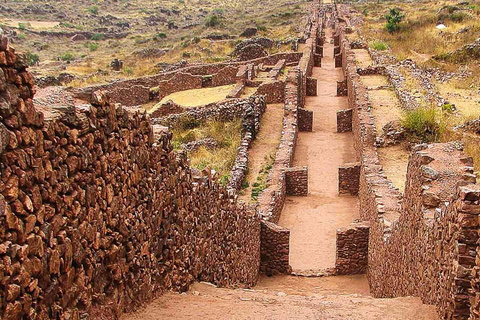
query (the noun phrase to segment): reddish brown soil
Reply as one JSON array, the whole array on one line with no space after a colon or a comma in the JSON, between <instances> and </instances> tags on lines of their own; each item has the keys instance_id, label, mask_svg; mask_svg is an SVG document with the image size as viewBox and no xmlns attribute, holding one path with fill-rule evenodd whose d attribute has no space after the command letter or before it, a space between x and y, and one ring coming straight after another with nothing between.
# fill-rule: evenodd
<instances>
[{"instance_id":1,"label":"reddish brown soil","mask_svg":"<svg viewBox=\"0 0 480 320\"><path fill-rule=\"evenodd\" d=\"M218 288L206 283L195 283L189 292L181 294L175 293L168 293L155 301L142 310L123 317L123 320L185 319L360 319L400 319L409 320L413 319L426 320L437 319L433 306L422 305L419 299L410 297L391 299L377 299L367 296L368 292L364 290L365 276L360 276L313 278L306 278L287 276L277 276L272 278L262 278L257 286L253 289L230 289Z\"/></svg>"},{"instance_id":2,"label":"reddish brown soil","mask_svg":"<svg viewBox=\"0 0 480 320\"><path fill-rule=\"evenodd\" d=\"M338 167L345 163L355 161L352 133L336 133L336 111L348 108L347 97L336 97L336 81L343 79L341 68L335 68L333 57L333 45L327 40L324 49L325 56L322 60L322 68L314 68L312 77L318 78L318 97L307 97L306 108L314 111L313 132L300 132L293 165L308 166L309 174L309 195L305 197L288 197L279 222L281 226L288 228L291 232L290 249L290 264L295 271L316 270L334 267L335 263L335 252L336 230L341 227L348 226L354 218L358 218L358 201L356 197L338 196Z\"/></svg>"}]
</instances>

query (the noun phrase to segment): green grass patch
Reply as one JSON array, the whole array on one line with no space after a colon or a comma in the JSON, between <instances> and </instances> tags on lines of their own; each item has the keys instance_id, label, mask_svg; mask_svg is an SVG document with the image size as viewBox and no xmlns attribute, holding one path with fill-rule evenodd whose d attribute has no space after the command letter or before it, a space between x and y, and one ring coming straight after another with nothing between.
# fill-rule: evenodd
<instances>
[{"instance_id":1,"label":"green grass patch","mask_svg":"<svg viewBox=\"0 0 480 320\"><path fill-rule=\"evenodd\" d=\"M444 126L441 120L441 114L433 107L421 107L410 111L405 111L401 120L401 125L405 130L409 139L413 142L432 142L439 141L443 131L444 131Z\"/></svg>"},{"instance_id":2,"label":"green grass patch","mask_svg":"<svg viewBox=\"0 0 480 320\"><path fill-rule=\"evenodd\" d=\"M373 41L370 45L370 47L374 49L379 51L383 51L388 49L388 45L385 43L381 41Z\"/></svg>"}]
</instances>

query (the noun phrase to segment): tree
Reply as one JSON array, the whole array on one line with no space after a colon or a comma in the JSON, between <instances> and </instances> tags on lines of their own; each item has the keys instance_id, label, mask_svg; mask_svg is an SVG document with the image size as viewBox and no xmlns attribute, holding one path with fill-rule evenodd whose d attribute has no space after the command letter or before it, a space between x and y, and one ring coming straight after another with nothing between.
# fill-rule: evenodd
<instances>
[{"instance_id":1,"label":"tree","mask_svg":"<svg viewBox=\"0 0 480 320\"><path fill-rule=\"evenodd\" d=\"M385 17L387 21L386 25L385 26L388 32L392 33L398 31L400 28L400 23L403 19L406 16L400 12L399 9L395 8L391 8L389 13Z\"/></svg>"}]
</instances>

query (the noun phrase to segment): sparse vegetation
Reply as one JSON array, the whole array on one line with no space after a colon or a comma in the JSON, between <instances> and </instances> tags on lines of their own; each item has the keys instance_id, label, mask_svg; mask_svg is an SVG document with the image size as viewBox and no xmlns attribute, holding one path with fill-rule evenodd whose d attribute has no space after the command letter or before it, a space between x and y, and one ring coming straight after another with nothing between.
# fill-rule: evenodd
<instances>
[{"instance_id":1,"label":"sparse vegetation","mask_svg":"<svg viewBox=\"0 0 480 320\"><path fill-rule=\"evenodd\" d=\"M172 144L175 149L179 150L182 144L193 141L206 138L213 138L217 143L217 147L213 149L209 149L202 147L188 155L192 166L201 170L208 167L217 171L220 174L219 181L224 184L228 182L230 172L234 164L237 153L237 149L240 144L242 123L240 119L231 122L209 121L205 122L197 121L190 117L186 116L180 122L178 126L172 130L173 136Z\"/></svg>"},{"instance_id":2,"label":"sparse vegetation","mask_svg":"<svg viewBox=\"0 0 480 320\"><path fill-rule=\"evenodd\" d=\"M97 43L91 43L89 46L89 48L90 52L94 52L95 51L99 48L99 44Z\"/></svg>"},{"instance_id":3,"label":"sparse vegetation","mask_svg":"<svg viewBox=\"0 0 480 320\"><path fill-rule=\"evenodd\" d=\"M388 49L388 45L381 41L373 41L371 44L371 48L375 49L376 50L383 51Z\"/></svg>"},{"instance_id":4,"label":"sparse vegetation","mask_svg":"<svg viewBox=\"0 0 480 320\"><path fill-rule=\"evenodd\" d=\"M442 126L439 117L438 111L432 107L422 107L409 111L405 111L401 121L402 125L410 139L415 142L434 142L440 139L442 132Z\"/></svg>"},{"instance_id":5,"label":"sparse vegetation","mask_svg":"<svg viewBox=\"0 0 480 320\"><path fill-rule=\"evenodd\" d=\"M261 168L257 177L256 181L252 183L251 196L252 200L256 201L263 190L264 190L268 187L267 182L267 178L270 171L272 169L275 158L275 154L270 154L272 155L265 156L265 162L263 166Z\"/></svg>"},{"instance_id":6,"label":"sparse vegetation","mask_svg":"<svg viewBox=\"0 0 480 320\"><path fill-rule=\"evenodd\" d=\"M65 52L67 53L63 53L60 57L59 56L60 60L64 61L69 62L73 61L75 59L75 55L74 54L70 52Z\"/></svg>"},{"instance_id":7,"label":"sparse vegetation","mask_svg":"<svg viewBox=\"0 0 480 320\"><path fill-rule=\"evenodd\" d=\"M91 6L87 8L88 12L94 15L97 15L99 11L99 10L98 6Z\"/></svg>"},{"instance_id":8,"label":"sparse vegetation","mask_svg":"<svg viewBox=\"0 0 480 320\"><path fill-rule=\"evenodd\" d=\"M27 55L28 65L32 66L33 65L37 64L40 60L39 56L36 54L29 52L27 52Z\"/></svg>"},{"instance_id":9,"label":"sparse vegetation","mask_svg":"<svg viewBox=\"0 0 480 320\"><path fill-rule=\"evenodd\" d=\"M209 28L213 28L219 26L222 22L222 17L219 16L214 14L207 17L205 21L205 26Z\"/></svg>"}]
</instances>

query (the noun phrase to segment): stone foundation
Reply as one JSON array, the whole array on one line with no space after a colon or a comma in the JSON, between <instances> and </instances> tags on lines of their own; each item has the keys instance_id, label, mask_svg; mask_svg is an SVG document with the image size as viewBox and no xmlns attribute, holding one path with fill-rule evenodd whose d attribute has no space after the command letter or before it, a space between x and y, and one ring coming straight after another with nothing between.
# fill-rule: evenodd
<instances>
[{"instance_id":1,"label":"stone foundation","mask_svg":"<svg viewBox=\"0 0 480 320\"><path fill-rule=\"evenodd\" d=\"M335 273L339 275L358 274L365 273L367 269L368 259L369 225L360 223L356 223L344 228L338 229L336 235L336 252Z\"/></svg>"},{"instance_id":2,"label":"stone foundation","mask_svg":"<svg viewBox=\"0 0 480 320\"><path fill-rule=\"evenodd\" d=\"M359 190L359 185L360 171L361 165L358 163L350 163L342 166L338 168L339 193L344 194L357 195Z\"/></svg>"},{"instance_id":3,"label":"stone foundation","mask_svg":"<svg viewBox=\"0 0 480 320\"><path fill-rule=\"evenodd\" d=\"M286 187L286 194L290 196L304 196L308 195L308 169L305 165L304 167L296 167L285 169Z\"/></svg>"},{"instance_id":4,"label":"stone foundation","mask_svg":"<svg viewBox=\"0 0 480 320\"><path fill-rule=\"evenodd\" d=\"M341 110L337 111L337 132L341 133L344 132L351 132L352 130L352 109L343 109L345 110Z\"/></svg>"}]
</instances>

